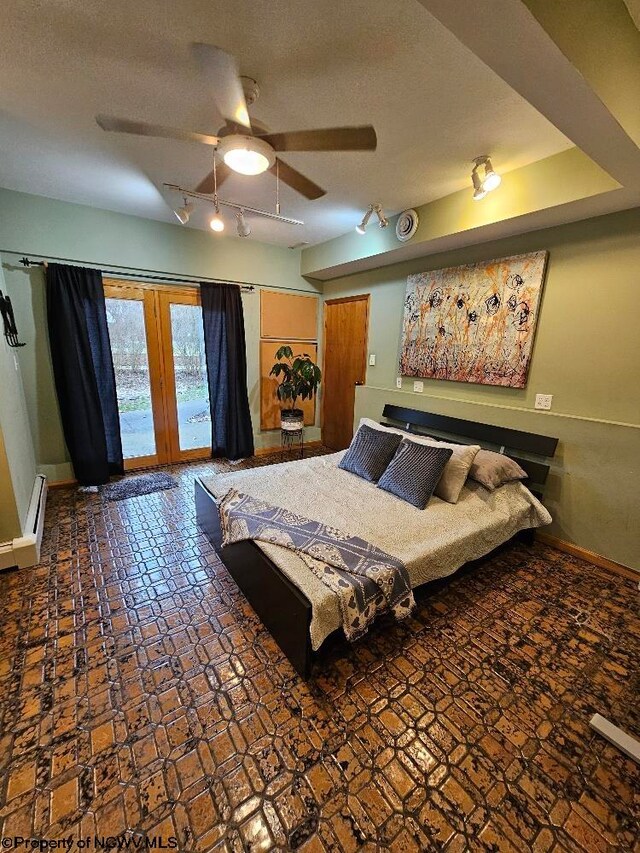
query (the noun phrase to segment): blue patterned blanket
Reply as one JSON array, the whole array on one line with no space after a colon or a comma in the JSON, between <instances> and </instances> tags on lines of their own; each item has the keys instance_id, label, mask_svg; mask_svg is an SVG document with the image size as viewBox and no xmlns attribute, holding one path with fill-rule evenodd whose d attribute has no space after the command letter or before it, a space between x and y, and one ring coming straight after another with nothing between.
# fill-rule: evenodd
<instances>
[{"instance_id":1,"label":"blue patterned blanket","mask_svg":"<svg viewBox=\"0 0 640 853\"><path fill-rule=\"evenodd\" d=\"M378 614L388 610L399 620L409 616L415 605L406 568L400 560L384 552L362 539L241 493L232 488L219 503L223 546L244 540L255 540L279 545L296 552L317 577L338 596L344 632L348 640L354 640L363 635Z\"/></svg>"}]
</instances>

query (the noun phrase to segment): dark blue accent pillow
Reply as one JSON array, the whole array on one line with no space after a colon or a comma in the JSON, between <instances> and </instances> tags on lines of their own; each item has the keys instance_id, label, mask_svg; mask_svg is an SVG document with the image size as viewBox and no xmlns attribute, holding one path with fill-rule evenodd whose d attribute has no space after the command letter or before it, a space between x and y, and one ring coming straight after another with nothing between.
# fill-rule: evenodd
<instances>
[{"instance_id":1,"label":"dark blue accent pillow","mask_svg":"<svg viewBox=\"0 0 640 853\"><path fill-rule=\"evenodd\" d=\"M395 453L402 439L401 435L370 428L365 425L360 426L345 455L339 463L339 467L371 482L377 482L384 472Z\"/></svg>"},{"instance_id":2,"label":"dark blue accent pillow","mask_svg":"<svg viewBox=\"0 0 640 853\"><path fill-rule=\"evenodd\" d=\"M391 461L378 482L378 487L421 509L425 508L441 477L444 468L453 453L452 449L417 443L411 440L403 439Z\"/></svg>"}]
</instances>

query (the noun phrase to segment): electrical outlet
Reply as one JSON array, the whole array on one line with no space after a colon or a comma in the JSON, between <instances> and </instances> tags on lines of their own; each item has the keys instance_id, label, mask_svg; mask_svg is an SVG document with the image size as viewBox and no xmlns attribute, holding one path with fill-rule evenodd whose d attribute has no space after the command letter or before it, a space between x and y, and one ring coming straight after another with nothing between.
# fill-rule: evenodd
<instances>
[{"instance_id":1,"label":"electrical outlet","mask_svg":"<svg viewBox=\"0 0 640 853\"><path fill-rule=\"evenodd\" d=\"M414 381L413 386L414 393L415 392L423 392L423 389L424 385L422 381Z\"/></svg>"},{"instance_id":2,"label":"electrical outlet","mask_svg":"<svg viewBox=\"0 0 640 853\"><path fill-rule=\"evenodd\" d=\"M536 394L535 401L535 408L542 410L550 410L552 406L553 395L543 394Z\"/></svg>"},{"instance_id":3,"label":"electrical outlet","mask_svg":"<svg viewBox=\"0 0 640 853\"><path fill-rule=\"evenodd\" d=\"M397 377L396 382L396 388L401 389L402 387L402 379L401 377Z\"/></svg>"},{"instance_id":4,"label":"electrical outlet","mask_svg":"<svg viewBox=\"0 0 640 853\"><path fill-rule=\"evenodd\" d=\"M375 366L376 364L376 355L372 353L369 356L369 366Z\"/></svg>"}]
</instances>

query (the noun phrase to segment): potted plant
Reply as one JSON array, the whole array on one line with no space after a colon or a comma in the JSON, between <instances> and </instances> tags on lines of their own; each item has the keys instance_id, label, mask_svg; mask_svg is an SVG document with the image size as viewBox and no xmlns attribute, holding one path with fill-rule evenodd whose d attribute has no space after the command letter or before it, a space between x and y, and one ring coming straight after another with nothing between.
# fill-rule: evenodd
<instances>
[{"instance_id":1,"label":"potted plant","mask_svg":"<svg viewBox=\"0 0 640 853\"><path fill-rule=\"evenodd\" d=\"M288 404L281 412L281 429L291 431L302 429L304 424L304 412L295 406L298 399L305 400L313 398L321 381L321 372L319 368L306 353L294 355L291 346L285 345L278 349L275 355L276 360L269 374L277 378L280 377L277 389L277 396L281 403Z\"/></svg>"}]
</instances>

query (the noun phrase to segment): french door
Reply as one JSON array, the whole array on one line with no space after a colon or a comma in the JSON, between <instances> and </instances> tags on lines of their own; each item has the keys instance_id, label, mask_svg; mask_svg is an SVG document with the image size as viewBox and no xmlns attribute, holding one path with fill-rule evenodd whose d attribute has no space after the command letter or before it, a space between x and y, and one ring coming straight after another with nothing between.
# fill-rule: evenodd
<instances>
[{"instance_id":1,"label":"french door","mask_svg":"<svg viewBox=\"0 0 640 853\"><path fill-rule=\"evenodd\" d=\"M104 286L107 315L115 373L125 469L131 469L208 457L211 447L211 425L199 288L174 288L105 279Z\"/></svg>"}]
</instances>

